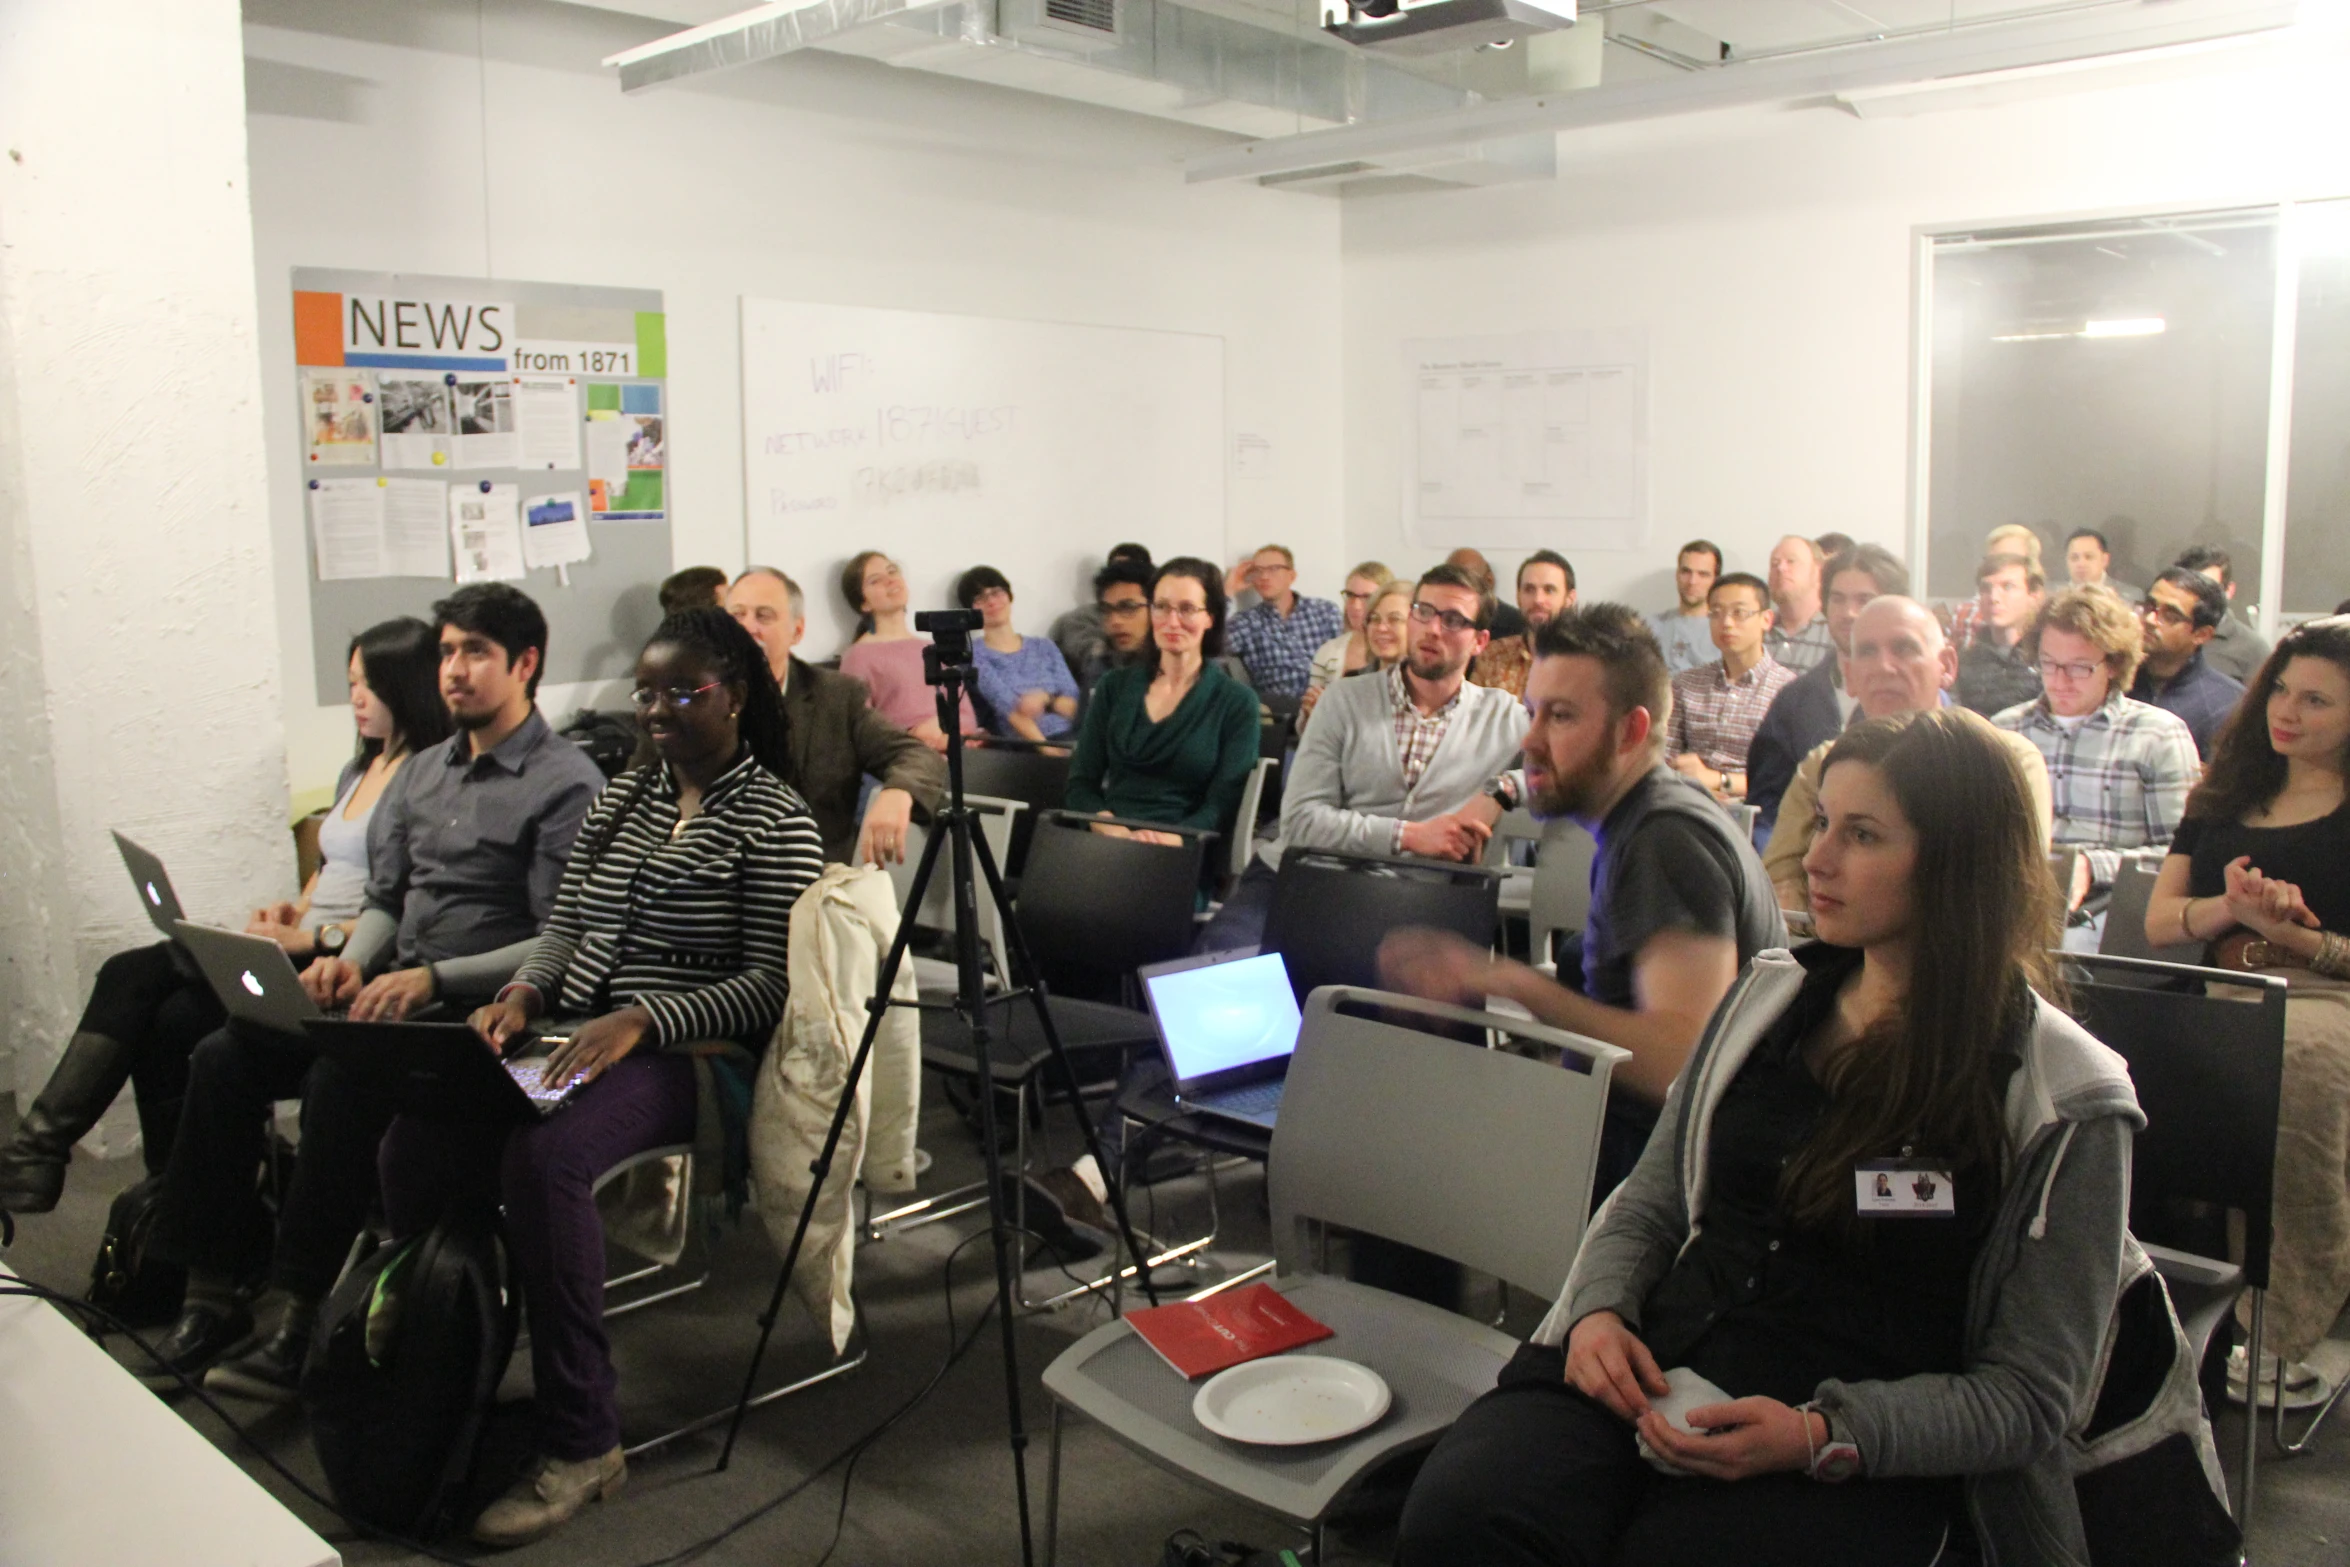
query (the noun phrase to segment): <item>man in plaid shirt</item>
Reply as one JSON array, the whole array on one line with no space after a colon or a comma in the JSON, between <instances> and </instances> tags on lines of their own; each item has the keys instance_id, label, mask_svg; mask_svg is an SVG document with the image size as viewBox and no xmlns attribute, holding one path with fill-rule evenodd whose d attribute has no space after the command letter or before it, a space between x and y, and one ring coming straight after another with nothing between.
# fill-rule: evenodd
<instances>
[{"instance_id":1,"label":"man in plaid shirt","mask_svg":"<svg viewBox=\"0 0 2350 1567\"><path fill-rule=\"evenodd\" d=\"M2043 695L1995 714L1991 722L2031 740L2048 763L2055 845L2083 849L2069 893L2072 907L2113 884L2123 851L2167 845L2183 817L2186 801L2202 770L2192 735L2178 716L2124 696L2144 651L2133 610L2101 588L2071 588L2045 606L2031 633Z\"/></svg>"},{"instance_id":2,"label":"man in plaid shirt","mask_svg":"<svg viewBox=\"0 0 2350 1567\"><path fill-rule=\"evenodd\" d=\"M1230 618L1226 631L1227 646L1243 663L1260 698L1276 712L1294 713L1310 681L1312 657L1320 645L1345 632L1342 612L1335 602L1301 596L1294 591L1295 574L1293 553L1282 545L1268 545L1257 551L1247 571L1248 581L1262 601Z\"/></svg>"},{"instance_id":3,"label":"man in plaid shirt","mask_svg":"<svg viewBox=\"0 0 2350 1567\"><path fill-rule=\"evenodd\" d=\"M1768 587L1749 573L1728 573L1717 580L1708 596L1711 638L1722 657L1674 676L1664 750L1669 766L1725 799L1742 799L1747 791L1747 752L1776 695L1797 678L1797 672L1774 659L1764 646L1773 621Z\"/></svg>"}]
</instances>

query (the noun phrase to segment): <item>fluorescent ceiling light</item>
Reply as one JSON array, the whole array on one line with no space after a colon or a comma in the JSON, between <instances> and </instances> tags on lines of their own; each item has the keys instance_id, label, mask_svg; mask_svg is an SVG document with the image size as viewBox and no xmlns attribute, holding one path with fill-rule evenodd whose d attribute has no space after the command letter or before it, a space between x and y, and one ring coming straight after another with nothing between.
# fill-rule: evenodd
<instances>
[{"instance_id":1,"label":"fluorescent ceiling light","mask_svg":"<svg viewBox=\"0 0 2350 1567\"><path fill-rule=\"evenodd\" d=\"M2166 321L2160 317L2093 319L2086 322L2079 335L2084 338L2109 338L2159 335L2166 330Z\"/></svg>"}]
</instances>

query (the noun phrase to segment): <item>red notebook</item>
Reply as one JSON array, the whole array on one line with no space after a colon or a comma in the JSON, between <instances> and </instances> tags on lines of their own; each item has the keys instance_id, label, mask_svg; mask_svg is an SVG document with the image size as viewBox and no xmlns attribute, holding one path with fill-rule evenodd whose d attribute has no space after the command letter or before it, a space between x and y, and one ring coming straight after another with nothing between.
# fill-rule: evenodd
<instances>
[{"instance_id":1,"label":"red notebook","mask_svg":"<svg viewBox=\"0 0 2350 1567\"><path fill-rule=\"evenodd\" d=\"M1304 1313L1269 1285L1261 1284L1197 1301L1131 1311L1124 1320L1183 1377L1196 1379L1254 1359L1277 1354L1333 1336L1333 1330Z\"/></svg>"}]
</instances>

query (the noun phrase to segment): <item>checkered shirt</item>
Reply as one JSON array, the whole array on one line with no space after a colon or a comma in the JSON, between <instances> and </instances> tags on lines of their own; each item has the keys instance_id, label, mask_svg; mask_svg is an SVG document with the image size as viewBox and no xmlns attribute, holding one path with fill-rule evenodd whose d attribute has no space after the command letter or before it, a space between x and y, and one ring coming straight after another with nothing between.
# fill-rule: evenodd
<instances>
[{"instance_id":1,"label":"checkered shirt","mask_svg":"<svg viewBox=\"0 0 2350 1567\"><path fill-rule=\"evenodd\" d=\"M1386 675L1406 796L1415 789L1433 759L1462 700L1462 688L1456 688L1454 695L1432 715L1423 715L1414 704L1406 678L1406 663L1400 662ZM1396 825L1393 853L1401 854L1404 823L1400 818Z\"/></svg>"},{"instance_id":2,"label":"checkered shirt","mask_svg":"<svg viewBox=\"0 0 2350 1567\"><path fill-rule=\"evenodd\" d=\"M1667 757L1694 752L1707 767L1717 771L1744 772L1752 739L1778 693L1797 678L1797 672L1766 652L1744 676L1731 678L1720 659L1673 676Z\"/></svg>"},{"instance_id":3,"label":"checkered shirt","mask_svg":"<svg viewBox=\"0 0 2350 1567\"><path fill-rule=\"evenodd\" d=\"M1233 616L1226 627L1228 650L1241 659L1256 690L1262 694L1295 699L1302 696L1309 683L1313 656L1322 644L1345 632L1342 612L1335 602L1298 595L1290 615L1283 617L1271 602L1261 602Z\"/></svg>"},{"instance_id":4,"label":"checkered shirt","mask_svg":"<svg viewBox=\"0 0 2350 1567\"><path fill-rule=\"evenodd\" d=\"M2052 716L2046 696L2002 710L1990 721L2029 739L2043 755L2049 772L2055 845L2081 847L2090 865L2093 889L2112 884L2123 851L2168 844L2183 816L2185 803L2202 770L2191 732L2178 716L2116 692L2070 734Z\"/></svg>"}]
</instances>

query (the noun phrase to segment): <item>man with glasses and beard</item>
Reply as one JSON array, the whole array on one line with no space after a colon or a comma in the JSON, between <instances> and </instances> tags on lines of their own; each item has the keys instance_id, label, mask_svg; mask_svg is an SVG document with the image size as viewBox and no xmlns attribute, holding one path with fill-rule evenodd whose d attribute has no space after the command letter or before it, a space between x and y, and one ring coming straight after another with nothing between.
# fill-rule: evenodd
<instances>
[{"instance_id":1,"label":"man with glasses and beard","mask_svg":"<svg viewBox=\"0 0 2350 1567\"><path fill-rule=\"evenodd\" d=\"M1227 950L1260 942L1281 851L1291 846L1377 856L1412 855L1475 863L1490 836L1492 815L1483 793L1492 779L1515 759L1528 722L1525 710L1508 692L1467 682L1468 667L1489 641L1494 598L1470 571L1441 564L1428 570L1416 584L1405 659L1387 673L1337 681L1325 689L1298 749L1283 799L1279 839L1261 850L1199 942L1200 951Z\"/></svg>"},{"instance_id":2,"label":"man with glasses and beard","mask_svg":"<svg viewBox=\"0 0 2350 1567\"><path fill-rule=\"evenodd\" d=\"M1661 649L1636 610L1601 603L1560 617L1536 634L1536 662L1527 682L1523 774L1497 786L1505 797L1517 790L1540 818L1569 818L1590 832L1598 844L1577 989L1443 932L1398 930L1381 945L1381 970L1389 987L1446 1002L1480 1005L1491 995L1516 1001L1541 1021L1628 1049L1632 1058L1615 1070L1596 1190L1610 1190L1639 1156L1667 1091L1741 968L1757 951L1785 944L1785 926L1756 853L1709 793L1668 766L1662 753L1672 696Z\"/></svg>"}]
</instances>

